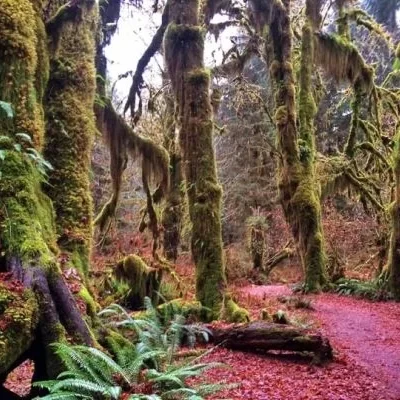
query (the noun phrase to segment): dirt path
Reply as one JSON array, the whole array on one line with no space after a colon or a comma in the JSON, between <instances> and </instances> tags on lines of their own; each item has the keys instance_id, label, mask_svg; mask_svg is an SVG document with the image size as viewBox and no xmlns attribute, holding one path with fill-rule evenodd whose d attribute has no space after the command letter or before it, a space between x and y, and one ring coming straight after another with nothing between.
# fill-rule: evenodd
<instances>
[{"instance_id":1,"label":"dirt path","mask_svg":"<svg viewBox=\"0 0 400 400\"><path fill-rule=\"evenodd\" d=\"M363 368L380 383L385 390L386 398L400 400L400 304L390 303L378 303L330 294L324 294L317 296L308 296L312 301L314 311L310 311L311 316L319 321L322 329L329 338L332 344L337 351L348 356L351 361ZM290 289L286 286L267 286L253 287L242 288L242 291L253 297L260 297L264 299L274 298L281 295L290 295Z\"/></svg>"}]
</instances>

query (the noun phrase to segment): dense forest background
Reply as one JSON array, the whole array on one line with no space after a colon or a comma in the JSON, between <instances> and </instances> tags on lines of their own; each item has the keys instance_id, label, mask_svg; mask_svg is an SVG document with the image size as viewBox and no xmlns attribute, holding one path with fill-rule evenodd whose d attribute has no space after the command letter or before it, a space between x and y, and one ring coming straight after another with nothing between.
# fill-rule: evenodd
<instances>
[{"instance_id":1,"label":"dense forest background","mask_svg":"<svg viewBox=\"0 0 400 400\"><path fill-rule=\"evenodd\" d=\"M6 399L200 399L235 393L234 398L260 398L282 388L272 383L254 397L243 376L239 390L230 374L221 386L216 371L230 350L294 353L301 359L289 358L304 376L296 385L318 397L324 391L304 384L311 374L307 364L320 365L323 376L336 399L335 374L345 376L342 342L361 347L367 362L376 361L366 345L392 323L377 323L365 310L371 303L390 320L399 313L400 273L400 0L69 0L0 0L0 397ZM356 363L350 375L355 383L343 385L353 399L376 399L376 391L396 396L400 388L393 378L396 357L387 362L388 354L399 354L388 339L381 353L387 363L388 379L354 397L369 380L367 371ZM271 364L276 378L287 367L282 359ZM345 301L339 295L362 297L372 303ZM360 344L349 336L353 329L360 329ZM258 372L264 359L257 357L251 367ZM344 306L343 320L331 311ZM390 339L397 328L394 324L387 332ZM231 361L236 366L243 364L238 358ZM351 322L355 314L359 327ZM313 323L307 320L315 312Z\"/></svg>"}]
</instances>

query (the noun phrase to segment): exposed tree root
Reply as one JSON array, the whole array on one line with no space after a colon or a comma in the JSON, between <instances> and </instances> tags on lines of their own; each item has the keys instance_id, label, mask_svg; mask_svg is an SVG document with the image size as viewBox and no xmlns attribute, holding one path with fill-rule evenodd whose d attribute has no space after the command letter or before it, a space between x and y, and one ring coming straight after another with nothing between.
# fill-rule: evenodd
<instances>
[{"instance_id":1,"label":"exposed tree root","mask_svg":"<svg viewBox=\"0 0 400 400\"><path fill-rule=\"evenodd\" d=\"M62 341L69 337L78 343L93 345L92 335L81 315L74 298L62 276L57 270L40 268L36 266L24 266L18 257L10 257L7 261L6 266L8 274L0 287L2 296L1 301L4 307L0 307L0 323L6 327L0 350L0 384L4 382L9 373L27 359L31 359L35 365L33 380L46 379L53 377L62 371L58 361L49 345L57 341ZM0 385L1 398L16 398Z\"/></svg>"}]
</instances>

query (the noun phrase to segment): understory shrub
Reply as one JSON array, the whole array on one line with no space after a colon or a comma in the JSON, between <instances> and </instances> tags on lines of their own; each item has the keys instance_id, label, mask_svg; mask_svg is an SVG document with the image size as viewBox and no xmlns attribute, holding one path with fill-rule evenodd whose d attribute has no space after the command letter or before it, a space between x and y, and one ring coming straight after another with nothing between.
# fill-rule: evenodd
<instances>
[{"instance_id":1,"label":"understory shrub","mask_svg":"<svg viewBox=\"0 0 400 400\"><path fill-rule=\"evenodd\" d=\"M66 400L85 399L108 400L135 400L144 399L155 400L176 399L201 400L206 396L222 389L226 389L226 385L205 383L201 382L193 386L187 383L188 378L200 377L208 369L223 366L219 363L200 363L200 357L182 361L176 355L183 342L193 346L199 334L208 341L209 331L197 325L187 325L182 315L176 314L168 321L162 322L156 309L152 305L150 299L146 298L146 309L139 318L132 318L121 306L114 304L98 314L105 320L105 324L114 329L107 340L112 356L98 349L84 346L75 346L58 343L53 345L57 354L65 366L65 371L60 374L57 379L34 383L36 387L46 389L49 393L39 398L43 400ZM135 341L128 340L132 333Z\"/></svg>"}]
</instances>

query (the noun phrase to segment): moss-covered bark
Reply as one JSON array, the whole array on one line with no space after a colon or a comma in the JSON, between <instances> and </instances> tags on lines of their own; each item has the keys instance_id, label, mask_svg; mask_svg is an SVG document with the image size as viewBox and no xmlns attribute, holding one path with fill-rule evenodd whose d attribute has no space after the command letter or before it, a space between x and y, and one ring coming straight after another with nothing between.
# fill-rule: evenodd
<instances>
[{"instance_id":1,"label":"moss-covered bark","mask_svg":"<svg viewBox=\"0 0 400 400\"><path fill-rule=\"evenodd\" d=\"M292 41L290 14L291 0L273 1L267 4L257 0L252 2L255 19L260 28L268 27L269 31L266 46L267 59L273 59L270 68L271 76L275 85L275 118L279 148L282 154L279 167L279 185L281 201L286 218L290 225L299 250L305 272L305 289L311 291L318 291L326 283L324 242L321 221L320 196L315 177L315 166L314 119L316 111L316 107L312 91L312 73L314 62L314 31L318 23L319 9L318 2L306 1L306 20L302 34L302 45L300 75L299 82L300 88L298 109L300 125L298 130L296 122L297 114L295 79L293 68Z\"/></svg>"},{"instance_id":2,"label":"moss-covered bark","mask_svg":"<svg viewBox=\"0 0 400 400\"><path fill-rule=\"evenodd\" d=\"M396 186L395 195L395 201L391 208L392 220L392 227L390 247L389 253L388 268L389 287L396 300L400 300L400 149L399 139L396 145L395 174L395 182Z\"/></svg>"},{"instance_id":3,"label":"moss-covered bark","mask_svg":"<svg viewBox=\"0 0 400 400\"><path fill-rule=\"evenodd\" d=\"M0 114L0 148L4 153L4 160L0 161L1 182L0 189L0 240L2 249L8 254L18 255L26 263L34 260L44 266L49 264L54 255L51 250L55 248L55 236L53 222L53 210L49 199L41 191L41 177L36 164L30 156L28 148L35 145L39 150L44 136L44 122L41 102L48 75L48 66L45 39L44 26L36 9L37 3L29 0L17 1L1 0L0 7L0 100L10 103L14 110L14 117L8 117L4 114ZM18 132L26 133L32 139L32 143L19 140ZM22 145L19 149L16 144Z\"/></svg>"},{"instance_id":4,"label":"moss-covered bark","mask_svg":"<svg viewBox=\"0 0 400 400\"><path fill-rule=\"evenodd\" d=\"M59 236L58 242L61 250L68 254L72 265L85 275L88 271L92 230L92 205L89 182L91 148L95 132L95 122L93 109L95 93L95 46L98 12L96 2L92 0L85 0L71 17L58 23L56 32L51 34L50 76L45 99L46 123L46 140L44 154L46 159L50 161L54 168L50 176L47 192L53 201L56 215L57 232ZM50 13L55 15L65 0L51 1Z\"/></svg>"},{"instance_id":5,"label":"moss-covered bark","mask_svg":"<svg viewBox=\"0 0 400 400\"><path fill-rule=\"evenodd\" d=\"M397 130L397 134L395 139L394 158L393 163L394 161L395 194L395 199L391 209L392 217L392 227L390 247L389 253L388 268L389 286L396 300L400 301L400 123L398 123ZM396 59L394 65L394 70L400 70L400 44L396 51Z\"/></svg>"},{"instance_id":6,"label":"moss-covered bark","mask_svg":"<svg viewBox=\"0 0 400 400\"><path fill-rule=\"evenodd\" d=\"M91 335L59 270L56 260L58 252L55 216L51 200L43 191L46 179L41 151L45 136L45 122L43 110L43 100L49 77L49 61L47 47L47 37L42 12L42 0L0 0L0 100L12 104L14 116L0 115L0 148L2 155L0 162L1 183L0 188L0 226L1 272L6 272L9 283L0 285L0 316L2 336L4 340L0 340L0 385L9 371L27 358L35 360L35 378L43 378L57 374L59 365L48 345L55 341L64 340L67 334L75 340L85 343L92 343Z\"/></svg>"},{"instance_id":7,"label":"moss-covered bark","mask_svg":"<svg viewBox=\"0 0 400 400\"><path fill-rule=\"evenodd\" d=\"M177 261L178 253L178 249L181 237L182 222L184 209L184 185L181 156L176 141L176 127L174 115L174 101L169 92L165 96L167 117L165 126L166 132L164 143L165 148L168 150L170 157L170 186L167 194L162 218L163 232L163 249L165 257L169 260Z\"/></svg>"},{"instance_id":8,"label":"moss-covered bark","mask_svg":"<svg viewBox=\"0 0 400 400\"><path fill-rule=\"evenodd\" d=\"M172 0L169 5L170 24L167 29L164 42L165 57L178 109L177 125L180 130L179 140L183 158L188 198L190 219L192 224L191 248L196 268L196 295L198 300L212 311L213 317L220 317L224 304L224 295L226 283L223 261L221 225L221 199L222 191L217 179L213 140L213 118L209 92L210 88L210 75L204 66L204 33L199 25L199 0L189 0L184 4L178 0Z\"/></svg>"},{"instance_id":9,"label":"moss-covered bark","mask_svg":"<svg viewBox=\"0 0 400 400\"><path fill-rule=\"evenodd\" d=\"M158 301L158 294L162 275L162 271L148 266L138 255L131 255L126 257L118 263L115 269L115 275L117 279L128 284L129 286L129 290L127 296L125 296L124 302L128 308L135 310L143 308L145 297L149 297L154 305L157 305Z\"/></svg>"},{"instance_id":10,"label":"moss-covered bark","mask_svg":"<svg viewBox=\"0 0 400 400\"><path fill-rule=\"evenodd\" d=\"M24 289L22 285L13 285L7 282L2 282L0 285L0 383L1 381L1 376L9 371L18 358L29 349L35 336L34 333L37 327L39 316L38 304L32 291Z\"/></svg>"}]
</instances>

